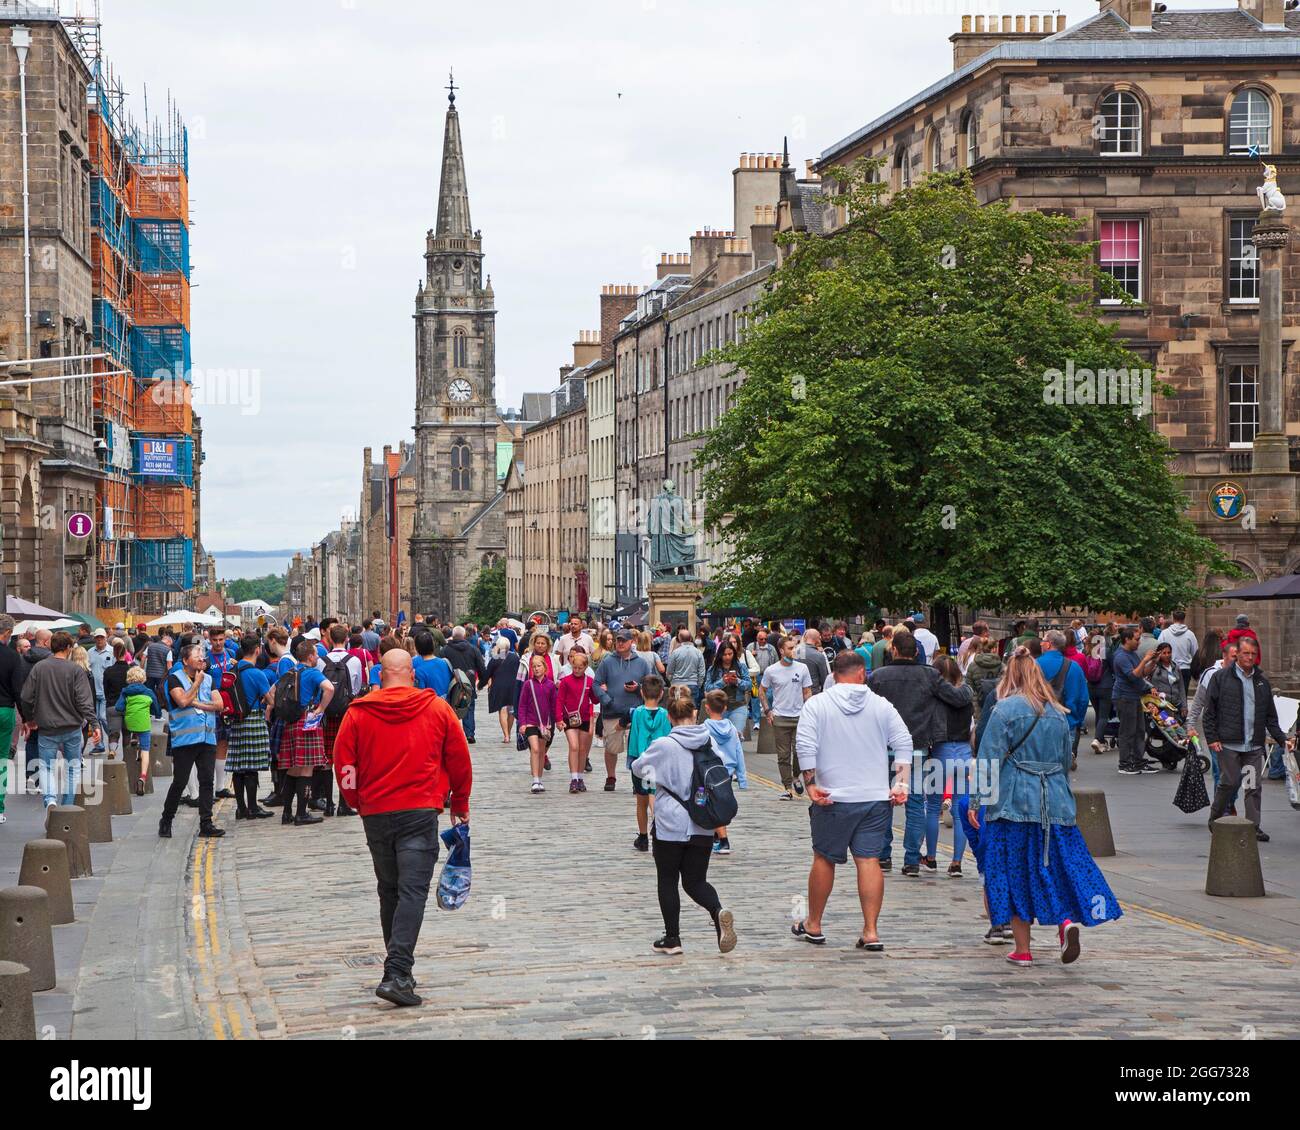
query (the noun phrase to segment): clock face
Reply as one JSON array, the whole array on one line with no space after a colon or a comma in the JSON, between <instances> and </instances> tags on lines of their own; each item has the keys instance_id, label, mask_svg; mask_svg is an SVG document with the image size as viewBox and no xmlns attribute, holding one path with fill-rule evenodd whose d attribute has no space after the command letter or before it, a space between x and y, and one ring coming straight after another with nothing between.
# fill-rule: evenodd
<instances>
[{"instance_id":1,"label":"clock face","mask_svg":"<svg viewBox=\"0 0 1300 1130\"><path fill-rule=\"evenodd\" d=\"M472 386L469 381L461 378L452 381L448 387L448 395L453 402L460 403L468 402L473 394Z\"/></svg>"}]
</instances>

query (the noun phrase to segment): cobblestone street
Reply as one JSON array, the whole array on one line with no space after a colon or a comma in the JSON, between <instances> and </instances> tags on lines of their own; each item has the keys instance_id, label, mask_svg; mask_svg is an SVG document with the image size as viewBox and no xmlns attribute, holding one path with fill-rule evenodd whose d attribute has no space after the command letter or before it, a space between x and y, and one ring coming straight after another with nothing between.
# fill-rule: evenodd
<instances>
[{"instance_id":1,"label":"cobblestone street","mask_svg":"<svg viewBox=\"0 0 1300 1130\"><path fill-rule=\"evenodd\" d=\"M631 850L633 804L624 773L617 792L568 796L562 772L551 773L546 796L530 797L522 755L499 741L482 715L474 758L474 893L459 913L429 909L416 961L425 1007L399 1012L372 997L382 958L373 875L359 819L331 820L314 829L282 828L278 821L235 825L228 811L222 817L232 834L218 844L190 848L185 886L195 906L186 939L194 1034L206 1037L557 1037L840 1036L889 1037L1278 1038L1300 1033L1300 984L1294 950L1130 903L1122 876L1125 854L1110 873L1127 911L1121 922L1085 933L1083 960L1063 968L1047 943L1034 970L1008 968L1004 948L983 946L980 885L968 856L964 880L936 877L888 879L881 932L890 949L884 956L860 954L851 947L860 922L846 871L826 916L827 948L800 945L789 935L790 918L802 899L809 851L804 805L784 803L764 778L776 771L769 758L749 757L752 779L733 832L735 855L715 858L709 876L735 914L741 944L726 958L717 953L706 917L689 903L683 909L684 957L663 959L649 952L659 929L652 860Z\"/></svg>"}]
</instances>

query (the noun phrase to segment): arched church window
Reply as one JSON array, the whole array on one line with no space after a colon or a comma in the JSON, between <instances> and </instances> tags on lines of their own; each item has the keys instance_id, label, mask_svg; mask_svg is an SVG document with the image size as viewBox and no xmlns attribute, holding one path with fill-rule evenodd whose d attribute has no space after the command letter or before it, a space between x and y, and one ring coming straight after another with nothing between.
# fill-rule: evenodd
<instances>
[{"instance_id":1,"label":"arched church window","mask_svg":"<svg viewBox=\"0 0 1300 1130\"><path fill-rule=\"evenodd\" d=\"M472 456L470 447L466 441L459 439L453 444L451 455L451 487L453 491L467 491L471 490Z\"/></svg>"},{"instance_id":2,"label":"arched church window","mask_svg":"<svg viewBox=\"0 0 1300 1130\"><path fill-rule=\"evenodd\" d=\"M464 368L468 366L467 353L467 339L464 330L458 328L453 333L453 366L457 368Z\"/></svg>"}]
</instances>

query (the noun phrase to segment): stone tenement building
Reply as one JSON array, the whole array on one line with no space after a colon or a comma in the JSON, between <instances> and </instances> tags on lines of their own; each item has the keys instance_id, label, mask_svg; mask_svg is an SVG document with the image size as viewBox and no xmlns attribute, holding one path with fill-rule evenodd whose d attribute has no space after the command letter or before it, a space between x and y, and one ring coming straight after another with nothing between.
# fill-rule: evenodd
<instances>
[{"instance_id":1,"label":"stone tenement building","mask_svg":"<svg viewBox=\"0 0 1300 1130\"><path fill-rule=\"evenodd\" d=\"M22 377L47 378L90 370L89 361L50 362L93 353L90 181L87 87L91 74L55 11L30 4L0 3L0 362L21 362L0 367L0 382ZM0 386L0 521L3 525L3 587L10 594L70 612L95 612L97 537L77 539L67 534L67 518L76 511L94 515L96 483L101 476L95 442L90 378ZM25 107L27 135L20 124ZM24 167L28 194L24 210Z\"/></svg>"},{"instance_id":2,"label":"stone tenement building","mask_svg":"<svg viewBox=\"0 0 1300 1130\"><path fill-rule=\"evenodd\" d=\"M1082 238L1097 241L1100 264L1136 302L1131 306L1098 297L1098 309L1177 393L1156 403L1155 423L1177 452L1175 469L1184 475L1190 516L1256 580L1300 570L1300 477L1285 470L1264 474L1255 447L1261 431L1260 270L1251 238L1261 208L1255 190L1262 180L1260 155L1278 168L1280 185L1293 202L1300 198L1300 16L1278 0L1241 0L1237 10L1166 11L1147 0L1102 0L1098 14L1069 28L1040 22L1037 17L965 18L954 42L954 71L822 153L818 168L881 157L895 190L931 170L970 169L980 198L1074 216L1083 222ZM1293 453L1300 440L1300 400L1292 346L1300 336L1300 277L1293 250L1282 252L1282 415ZM1300 611L1294 601L1254 605L1269 671L1294 682L1300 675L1300 653L1287 645L1300 629ZM1215 517L1213 495L1226 482L1257 508L1257 527ZM1195 630L1223 622L1226 612L1192 610L1188 616ZM1230 587L1208 577L1210 592Z\"/></svg>"}]
</instances>

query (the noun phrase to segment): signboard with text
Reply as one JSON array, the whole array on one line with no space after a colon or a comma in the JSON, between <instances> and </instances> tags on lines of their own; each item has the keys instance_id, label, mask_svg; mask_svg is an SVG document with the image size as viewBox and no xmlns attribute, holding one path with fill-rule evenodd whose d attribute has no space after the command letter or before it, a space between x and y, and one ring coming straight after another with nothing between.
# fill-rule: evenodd
<instances>
[{"instance_id":1,"label":"signboard with text","mask_svg":"<svg viewBox=\"0 0 1300 1130\"><path fill-rule=\"evenodd\" d=\"M162 476L173 477L178 474L178 445L176 441L164 439L139 439L138 446L137 474L144 476Z\"/></svg>"}]
</instances>

